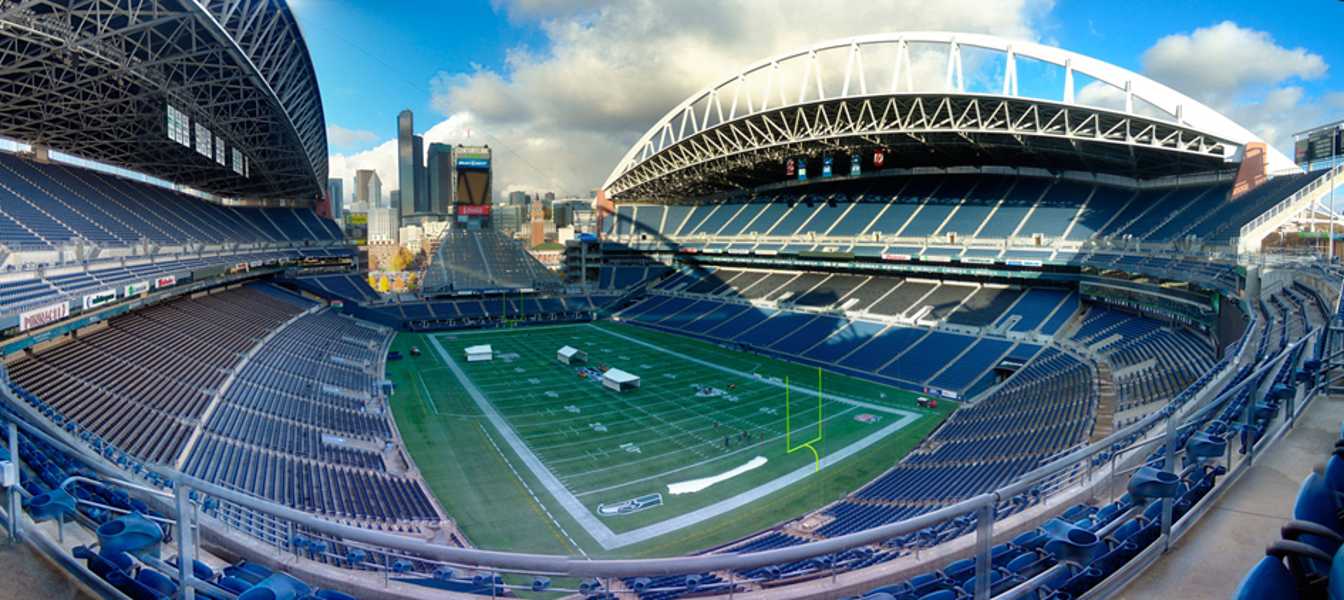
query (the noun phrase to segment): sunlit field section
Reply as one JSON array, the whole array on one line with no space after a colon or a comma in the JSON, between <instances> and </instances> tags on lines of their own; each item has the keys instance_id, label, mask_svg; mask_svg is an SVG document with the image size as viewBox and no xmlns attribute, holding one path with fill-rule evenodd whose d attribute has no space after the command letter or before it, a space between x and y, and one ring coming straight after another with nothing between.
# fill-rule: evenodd
<instances>
[{"instance_id":1,"label":"sunlit field section","mask_svg":"<svg viewBox=\"0 0 1344 600\"><path fill-rule=\"evenodd\" d=\"M946 403L934 410L919 409L912 393L786 362L722 348L696 340L619 324L606 323L401 337L394 346L407 356L412 345L422 354L388 366L397 388L393 406L406 444L434 492L472 540L484 547L594 553L623 548L625 553L654 554L702 549L803 514L845 494L892 466L953 409ZM619 392L601 382L611 368L639 377L639 385ZM467 362L466 347L490 345L492 360ZM587 360L563 362L557 354L565 346L579 351Z\"/></svg>"}]
</instances>

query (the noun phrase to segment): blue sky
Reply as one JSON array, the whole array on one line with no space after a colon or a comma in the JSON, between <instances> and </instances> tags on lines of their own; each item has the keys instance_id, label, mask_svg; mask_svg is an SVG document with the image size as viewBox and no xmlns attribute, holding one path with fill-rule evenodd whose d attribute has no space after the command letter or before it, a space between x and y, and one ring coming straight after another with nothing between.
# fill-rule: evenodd
<instances>
[{"instance_id":1,"label":"blue sky","mask_svg":"<svg viewBox=\"0 0 1344 600\"><path fill-rule=\"evenodd\" d=\"M1344 44L1338 42L1344 2L1123 2L1007 0L1003 3L901 0L838 4L842 10L826 10L826 2L791 0L716 2L708 0L628 0L614 3L592 0L403 1L293 0L293 5L313 57L326 108L334 176L345 177L356 168L378 168L386 191L394 188L387 150L397 111L410 107L416 114L416 128L433 141L466 141L493 145L504 188L546 189L579 194L597 185L630 143L659 116L685 96L739 66L803 44L850 35L917 29L963 30L1030 39L1086 54L1153 77L1217 108L1282 148L1291 131L1320 121L1344 118Z\"/></svg>"}]
</instances>

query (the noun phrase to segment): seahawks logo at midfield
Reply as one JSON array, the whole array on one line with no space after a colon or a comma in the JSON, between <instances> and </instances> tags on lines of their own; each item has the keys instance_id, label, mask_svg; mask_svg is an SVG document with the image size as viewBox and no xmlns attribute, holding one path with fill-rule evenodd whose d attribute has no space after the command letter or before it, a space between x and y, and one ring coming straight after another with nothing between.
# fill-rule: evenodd
<instances>
[{"instance_id":1,"label":"seahawks logo at midfield","mask_svg":"<svg viewBox=\"0 0 1344 600\"><path fill-rule=\"evenodd\" d=\"M608 505L606 504L599 504L597 508L598 514L602 516L614 516L631 514L659 506L662 504L662 497L660 493L654 493Z\"/></svg>"}]
</instances>

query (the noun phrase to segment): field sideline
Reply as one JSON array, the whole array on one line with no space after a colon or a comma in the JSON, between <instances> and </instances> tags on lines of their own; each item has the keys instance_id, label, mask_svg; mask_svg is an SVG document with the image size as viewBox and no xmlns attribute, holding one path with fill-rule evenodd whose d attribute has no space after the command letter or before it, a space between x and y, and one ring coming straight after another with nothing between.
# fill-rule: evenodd
<instances>
[{"instance_id":1,"label":"field sideline","mask_svg":"<svg viewBox=\"0 0 1344 600\"><path fill-rule=\"evenodd\" d=\"M392 346L407 358L387 365L397 390L392 399L394 415L408 449L437 499L476 545L492 549L567 554L641 556L683 553L721 544L800 515L845 495L891 466L953 410L949 402L936 411L918 410L909 392L835 374L823 375L822 426L817 421L816 369L723 348L688 338L606 322L597 324L422 335L401 333ZM565 344L589 352L589 366L606 365L641 375L641 388L617 394L555 359L555 351ZM486 342L496 349L494 362L465 363L462 348ZM645 498L640 510L608 515L597 511L636 498ZM793 453L786 448L784 378L790 378L789 410ZM812 451L797 445L819 436L820 473ZM693 479L712 483L679 487L673 495L668 485ZM410 358L410 346L419 347L423 355Z\"/></svg>"}]
</instances>

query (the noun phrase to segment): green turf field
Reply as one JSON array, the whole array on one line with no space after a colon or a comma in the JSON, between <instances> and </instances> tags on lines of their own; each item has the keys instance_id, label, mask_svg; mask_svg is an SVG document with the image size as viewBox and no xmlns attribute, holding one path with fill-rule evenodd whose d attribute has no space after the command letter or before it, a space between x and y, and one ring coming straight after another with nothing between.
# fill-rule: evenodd
<instances>
[{"instance_id":1,"label":"green turf field","mask_svg":"<svg viewBox=\"0 0 1344 600\"><path fill-rule=\"evenodd\" d=\"M919 410L908 392L834 374L820 374L824 399L817 396L817 369L724 349L701 341L614 323L402 336L393 345L409 359L388 364L389 375L397 385L392 407L405 444L439 501L477 546L495 549L568 554L662 555L704 549L802 515L846 494L891 466L953 409L947 402L936 411ZM617 393L596 383L597 373L558 362L555 351L566 344L588 352L588 368L615 367L641 376L640 388ZM468 364L462 356L465 346L489 343L495 351L494 361ZM421 357L409 358L412 344L424 351Z\"/></svg>"}]
</instances>

